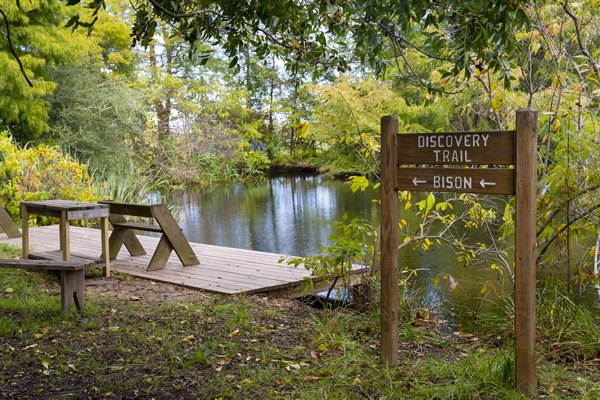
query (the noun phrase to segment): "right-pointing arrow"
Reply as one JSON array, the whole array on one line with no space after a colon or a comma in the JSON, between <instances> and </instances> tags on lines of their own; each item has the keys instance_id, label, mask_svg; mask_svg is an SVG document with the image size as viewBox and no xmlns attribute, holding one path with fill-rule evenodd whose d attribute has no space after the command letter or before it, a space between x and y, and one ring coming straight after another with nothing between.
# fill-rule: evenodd
<instances>
[{"instance_id":1,"label":"right-pointing arrow","mask_svg":"<svg viewBox=\"0 0 600 400\"><path fill-rule=\"evenodd\" d=\"M416 187L418 184L422 184L426 183L426 180L420 180L416 178L418 177L414 177L412 181L412 182Z\"/></svg>"},{"instance_id":2,"label":"right-pointing arrow","mask_svg":"<svg viewBox=\"0 0 600 400\"><path fill-rule=\"evenodd\" d=\"M487 182L483 177L482 180L481 179L480 184L482 188L486 188L488 186L494 186L497 184L494 182Z\"/></svg>"}]
</instances>

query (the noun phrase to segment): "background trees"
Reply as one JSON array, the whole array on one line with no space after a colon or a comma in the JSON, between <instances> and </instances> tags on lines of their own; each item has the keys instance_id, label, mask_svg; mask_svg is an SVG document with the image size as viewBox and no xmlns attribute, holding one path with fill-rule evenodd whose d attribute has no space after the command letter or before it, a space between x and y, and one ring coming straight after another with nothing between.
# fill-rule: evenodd
<instances>
[{"instance_id":1,"label":"background trees","mask_svg":"<svg viewBox=\"0 0 600 400\"><path fill-rule=\"evenodd\" d=\"M515 109L528 106L539 110L541 118L539 142L540 197L540 264L561 264L573 276L589 281L599 267L593 259L600 206L598 156L598 108L600 104L600 79L598 69L598 2L447 1L442 3L393 1L338 2L334 1L257 1L175 2L156 0L127 2L119 0L67 1L2 2L0 8L7 20L0 27L0 122L21 144L32 140L59 145L99 173L114 174L134 171L152 181L174 185L258 177L267 166L308 165L333 174L362 173L377 177L378 118L389 113L400 115L404 131L511 128ZM130 32L138 45L130 47ZM25 80L18 61L33 86Z\"/></svg>"}]
</instances>

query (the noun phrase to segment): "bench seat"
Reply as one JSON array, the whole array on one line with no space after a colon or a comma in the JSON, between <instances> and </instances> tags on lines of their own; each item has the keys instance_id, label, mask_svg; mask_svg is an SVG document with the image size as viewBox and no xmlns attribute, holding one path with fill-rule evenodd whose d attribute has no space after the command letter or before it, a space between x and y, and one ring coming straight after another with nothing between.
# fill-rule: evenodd
<instances>
[{"instance_id":1,"label":"bench seat","mask_svg":"<svg viewBox=\"0 0 600 400\"><path fill-rule=\"evenodd\" d=\"M110 259L115 259L124 244L131 256L141 256L147 253L135 235L134 230L161 233L160 240L147 268L148 271L164 269L173 250L184 266L192 266L200 263L189 243L183 234L178 224L165 204L146 205L123 203L112 201L98 201L109 206L109 220L114 229L109 239L109 245ZM151 224L128 221L126 217L152 218L155 224Z\"/></svg>"},{"instance_id":2,"label":"bench seat","mask_svg":"<svg viewBox=\"0 0 600 400\"><path fill-rule=\"evenodd\" d=\"M76 262L47 260L21 259L0 259L0 268L15 268L33 270L42 270L54 272L58 277L61 289L61 309L66 312L74 302L76 307L79 312L83 311L85 296L85 269L93 266L94 262L88 264Z\"/></svg>"}]
</instances>

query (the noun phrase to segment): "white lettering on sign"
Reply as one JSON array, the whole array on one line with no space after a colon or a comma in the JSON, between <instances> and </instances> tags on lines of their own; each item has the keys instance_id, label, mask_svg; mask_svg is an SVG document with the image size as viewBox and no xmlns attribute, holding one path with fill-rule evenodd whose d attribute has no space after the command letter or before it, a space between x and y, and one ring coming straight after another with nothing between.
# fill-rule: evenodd
<instances>
[{"instance_id":1,"label":"white lettering on sign","mask_svg":"<svg viewBox=\"0 0 600 400\"><path fill-rule=\"evenodd\" d=\"M436 162L449 163L464 163L471 162L468 152L468 148L472 148L487 147L488 142L490 135L477 133L478 134L450 135L418 135L417 140L418 148L428 148L432 149ZM460 147L464 147L462 150Z\"/></svg>"},{"instance_id":2,"label":"white lettering on sign","mask_svg":"<svg viewBox=\"0 0 600 400\"><path fill-rule=\"evenodd\" d=\"M435 175L437 176L433 176L433 184L434 188L439 189L472 189L472 177L448 176L439 176Z\"/></svg>"}]
</instances>

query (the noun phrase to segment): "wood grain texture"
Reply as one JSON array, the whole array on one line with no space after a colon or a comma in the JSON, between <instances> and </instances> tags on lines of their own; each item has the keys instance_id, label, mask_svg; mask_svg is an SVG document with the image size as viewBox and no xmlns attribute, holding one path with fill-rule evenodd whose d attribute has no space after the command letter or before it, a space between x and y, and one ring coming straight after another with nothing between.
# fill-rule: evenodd
<instances>
[{"instance_id":1,"label":"wood grain texture","mask_svg":"<svg viewBox=\"0 0 600 400\"><path fill-rule=\"evenodd\" d=\"M398 126L398 121L396 117L386 116L381 119L381 160L380 164L381 176L380 194L381 198L381 320L381 336L380 341L382 362L389 365L397 365L398 357L398 273L397 256L398 239L397 224L398 216L397 181L396 174L397 170L396 141Z\"/></svg>"},{"instance_id":2,"label":"wood grain texture","mask_svg":"<svg viewBox=\"0 0 600 400\"><path fill-rule=\"evenodd\" d=\"M85 294L85 269L91 264L87 263L66 262L53 260L5 259L0 259L0 268L14 268L53 271L55 271L58 275L61 291L61 309L65 312L69 310L74 301L77 308L81 312L83 311Z\"/></svg>"},{"instance_id":3,"label":"wood grain texture","mask_svg":"<svg viewBox=\"0 0 600 400\"><path fill-rule=\"evenodd\" d=\"M537 397L536 358L535 354L536 336L536 274L535 265L536 233L535 229L536 225L537 157L537 114L534 110L522 109L517 111L516 158L516 213L515 220L516 224L515 233L515 295L516 381L518 390L527 396Z\"/></svg>"},{"instance_id":4,"label":"wood grain texture","mask_svg":"<svg viewBox=\"0 0 600 400\"><path fill-rule=\"evenodd\" d=\"M515 131L490 131L488 132L461 132L437 133L399 134L397 140L397 151L398 163L403 164L457 165L514 165L514 137Z\"/></svg>"},{"instance_id":5,"label":"wood grain texture","mask_svg":"<svg viewBox=\"0 0 600 400\"><path fill-rule=\"evenodd\" d=\"M10 216L4 208L4 207L0 205L0 232L4 231L9 238L21 237L21 233Z\"/></svg>"},{"instance_id":6,"label":"wood grain texture","mask_svg":"<svg viewBox=\"0 0 600 400\"><path fill-rule=\"evenodd\" d=\"M195 253L202 254L202 264L197 266L184 267L175 253L171 253L165 268L157 271L145 271L157 246L160 238L150 236L138 235L139 243L148 255L133 257L123 247L111 263L111 270L147 279L223 294L256 293L272 293L276 295L301 295L312 282L321 284L323 278L310 276L310 272L301 267L295 268L279 262L283 255L244 249L238 249L206 244L190 243ZM97 263L102 251L101 230L71 226L71 261L86 262L97 267L102 264ZM62 260L62 253L58 250L58 225L30 228L32 250L31 257L38 255L45 257L51 256L58 260ZM18 238L9 238L1 237L0 242L20 246L22 241ZM368 268L358 265L354 267L353 274L367 273Z\"/></svg>"},{"instance_id":7,"label":"wood grain texture","mask_svg":"<svg viewBox=\"0 0 600 400\"><path fill-rule=\"evenodd\" d=\"M514 176L514 170L506 168L489 168L485 169L467 168L399 168L397 173L398 181L398 190L445 192L472 193L493 194L505 194L509 195L515 193Z\"/></svg>"}]
</instances>

